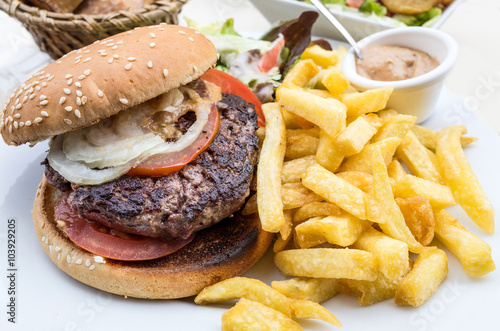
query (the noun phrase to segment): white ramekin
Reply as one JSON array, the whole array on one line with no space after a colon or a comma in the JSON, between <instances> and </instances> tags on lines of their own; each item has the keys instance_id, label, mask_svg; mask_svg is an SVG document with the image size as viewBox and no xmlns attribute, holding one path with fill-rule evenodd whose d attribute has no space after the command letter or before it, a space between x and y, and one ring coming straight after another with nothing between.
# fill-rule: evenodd
<instances>
[{"instance_id":1,"label":"white ramekin","mask_svg":"<svg viewBox=\"0 0 500 331\"><path fill-rule=\"evenodd\" d=\"M433 112L442 88L444 78L456 62L458 54L458 46L454 39L445 33L436 29L419 27L404 27L391 29L376 33L357 42L361 48L370 44L389 45L394 45L412 48L426 52L432 57L436 57L441 64L431 71L420 76L400 81L375 81L359 75L356 71L355 54L351 48L344 58L342 66L344 74L354 87L361 91L393 85L394 89L386 106L401 113L417 116L417 123L425 121Z\"/></svg>"}]
</instances>

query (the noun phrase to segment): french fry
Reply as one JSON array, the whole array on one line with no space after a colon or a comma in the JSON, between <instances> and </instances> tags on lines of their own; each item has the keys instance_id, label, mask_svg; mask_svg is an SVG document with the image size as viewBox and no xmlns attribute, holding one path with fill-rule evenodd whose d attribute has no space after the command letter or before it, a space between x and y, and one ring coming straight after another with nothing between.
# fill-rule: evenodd
<instances>
[{"instance_id":1,"label":"french fry","mask_svg":"<svg viewBox=\"0 0 500 331\"><path fill-rule=\"evenodd\" d=\"M323 198L304 186L300 183L287 183L282 185L281 194L283 205L283 210L298 208L308 203L316 201L322 201Z\"/></svg>"},{"instance_id":2,"label":"french fry","mask_svg":"<svg viewBox=\"0 0 500 331\"><path fill-rule=\"evenodd\" d=\"M346 111L348 117L357 117L367 113L376 112L381 110L385 108L388 100L393 90L393 87L386 87L382 88L368 90L363 92L342 94L340 97L340 101L347 106L347 113Z\"/></svg>"},{"instance_id":3,"label":"french fry","mask_svg":"<svg viewBox=\"0 0 500 331\"><path fill-rule=\"evenodd\" d=\"M340 172L336 173L337 176L355 186L360 189L364 192L368 194L373 195L373 176L369 173L358 171L348 171L344 172Z\"/></svg>"},{"instance_id":4,"label":"french fry","mask_svg":"<svg viewBox=\"0 0 500 331\"><path fill-rule=\"evenodd\" d=\"M319 144L317 149L316 158L317 163L324 167L330 171L335 172L339 167L344 159L344 155L337 148L335 139L322 130L320 134Z\"/></svg>"},{"instance_id":5,"label":"french fry","mask_svg":"<svg viewBox=\"0 0 500 331\"><path fill-rule=\"evenodd\" d=\"M320 133L320 129L317 127L312 127L314 128L306 129L301 128L299 129L287 129L286 132L287 138L288 138L299 135L308 135L312 137L319 138Z\"/></svg>"},{"instance_id":6,"label":"french fry","mask_svg":"<svg viewBox=\"0 0 500 331\"><path fill-rule=\"evenodd\" d=\"M408 245L402 241L394 239L370 227L366 231L362 233L352 247L358 249L365 250L371 253L377 261L378 263L379 272L383 274L388 280L399 280L409 271L409 260Z\"/></svg>"},{"instance_id":7,"label":"french fry","mask_svg":"<svg viewBox=\"0 0 500 331\"><path fill-rule=\"evenodd\" d=\"M447 184L450 188L455 199L478 226L486 232L492 234L494 233L494 211L491 203L487 197L463 152L460 142L460 137L467 132L465 126L450 126L442 129L438 136L436 147L436 154L441 167L441 171Z\"/></svg>"},{"instance_id":8,"label":"french fry","mask_svg":"<svg viewBox=\"0 0 500 331\"><path fill-rule=\"evenodd\" d=\"M294 215L293 221L294 225L300 223L310 218L321 216L326 216L333 215L331 216L339 215L342 213L341 209L337 205L327 202L311 202L304 205L297 210Z\"/></svg>"},{"instance_id":9,"label":"french fry","mask_svg":"<svg viewBox=\"0 0 500 331\"><path fill-rule=\"evenodd\" d=\"M304 157L291 160L284 162L281 174L281 180L282 184L289 183L295 183L300 182L300 177L307 167L315 163L316 163L314 155L310 155Z\"/></svg>"},{"instance_id":10,"label":"french fry","mask_svg":"<svg viewBox=\"0 0 500 331\"><path fill-rule=\"evenodd\" d=\"M263 304L243 298L236 303L236 305L222 314L222 324L221 331L228 331L253 330L272 331L303 331L303 328L296 322L282 313Z\"/></svg>"},{"instance_id":11,"label":"french fry","mask_svg":"<svg viewBox=\"0 0 500 331\"><path fill-rule=\"evenodd\" d=\"M384 274L379 272L376 280L372 281L345 279L338 279L338 288L340 293L347 295L358 297L358 305L363 306L373 305L374 304L394 297L399 280L387 278Z\"/></svg>"},{"instance_id":12,"label":"french fry","mask_svg":"<svg viewBox=\"0 0 500 331\"><path fill-rule=\"evenodd\" d=\"M304 319L319 319L338 327L341 327L342 325L336 317L324 307L315 302L303 300L291 299L291 304L294 317Z\"/></svg>"},{"instance_id":13,"label":"french fry","mask_svg":"<svg viewBox=\"0 0 500 331\"><path fill-rule=\"evenodd\" d=\"M287 86L294 85L298 87L305 87L310 80L317 75L320 71L319 69L312 59L305 59L301 61L294 65L284 78L281 86Z\"/></svg>"},{"instance_id":14,"label":"french fry","mask_svg":"<svg viewBox=\"0 0 500 331\"><path fill-rule=\"evenodd\" d=\"M438 161L434 153L421 144L413 131L409 131L406 135L396 151L396 156L402 160L412 174L421 178L439 183L444 185L444 180L440 174Z\"/></svg>"},{"instance_id":15,"label":"french fry","mask_svg":"<svg viewBox=\"0 0 500 331\"><path fill-rule=\"evenodd\" d=\"M438 132L429 128L418 125L413 125L412 130L421 143L427 148L432 151L435 151L436 147L436 143L438 136ZM474 137L470 137L460 136L460 142L462 147L465 147L478 140Z\"/></svg>"},{"instance_id":16,"label":"french fry","mask_svg":"<svg viewBox=\"0 0 500 331\"><path fill-rule=\"evenodd\" d=\"M385 222L380 224L379 225L383 232L392 237L406 243L410 251L418 253L422 251L423 249L422 245L414 238L411 232L406 225L403 215L400 210L395 201L386 166L381 154L379 153L375 153L373 161L374 195L375 197L383 207L385 218Z\"/></svg>"},{"instance_id":17,"label":"french fry","mask_svg":"<svg viewBox=\"0 0 500 331\"><path fill-rule=\"evenodd\" d=\"M434 237L435 221L432 206L427 198L418 196L406 199L396 198L395 200L403 215L406 223L411 232L418 242L425 246L429 245Z\"/></svg>"},{"instance_id":18,"label":"french fry","mask_svg":"<svg viewBox=\"0 0 500 331\"><path fill-rule=\"evenodd\" d=\"M346 106L338 100L332 99L325 99L311 93L304 91L296 90L284 87L282 87L276 91L278 103L284 106L284 109L301 117L318 126L331 136L335 137L339 132L345 128L346 112Z\"/></svg>"},{"instance_id":19,"label":"french fry","mask_svg":"<svg viewBox=\"0 0 500 331\"><path fill-rule=\"evenodd\" d=\"M266 121L266 134L261 151L259 161L259 166L257 172L257 199L259 216L264 230L270 232L279 232L285 223L283 212L283 203L281 199L281 171L286 149L286 131L284 122L278 104L274 103L263 104L263 110Z\"/></svg>"},{"instance_id":20,"label":"french fry","mask_svg":"<svg viewBox=\"0 0 500 331\"><path fill-rule=\"evenodd\" d=\"M439 249L429 249L421 253L416 260L412 270L408 274L398 285L395 294L395 303L399 305L410 305L416 307L420 306L431 297L445 278L448 272L448 262L445 252Z\"/></svg>"},{"instance_id":21,"label":"french fry","mask_svg":"<svg viewBox=\"0 0 500 331\"><path fill-rule=\"evenodd\" d=\"M377 129L368 122L365 118L360 116L355 120L348 125L343 131L339 133L335 140L337 150L344 155L348 156L359 153L377 131Z\"/></svg>"},{"instance_id":22,"label":"french fry","mask_svg":"<svg viewBox=\"0 0 500 331\"><path fill-rule=\"evenodd\" d=\"M330 93L334 95L338 95L342 93L349 87L350 83L345 77L340 69L332 67L326 70L321 80L323 85Z\"/></svg>"},{"instance_id":23,"label":"french fry","mask_svg":"<svg viewBox=\"0 0 500 331\"><path fill-rule=\"evenodd\" d=\"M451 190L448 186L442 185L435 182L426 180L409 174L407 174L398 178L395 185L395 196L398 198L411 198L417 196L421 196L427 198L434 209L435 210L439 210L456 204L456 203Z\"/></svg>"},{"instance_id":24,"label":"french fry","mask_svg":"<svg viewBox=\"0 0 500 331\"><path fill-rule=\"evenodd\" d=\"M351 156L347 158L340 168L338 172L355 171L360 171L370 173L372 173L372 160L377 153L381 153L385 161L385 164L388 165L392 160L397 147L398 147L402 140L398 138L388 138L377 142L369 144L364 147L360 153Z\"/></svg>"},{"instance_id":25,"label":"french fry","mask_svg":"<svg viewBox=\"0 0 500 331\"><path fill-rule=\"evenodd\" d=\"M327 200L337 205L346 211L359 218L364 220L369 219L366 207L367 201L372 202L369 195L353 185L342 179L318 164L314 164L307 168L302 178L302 184ZM383 219L378 219L379 222L383 222Z\"/></svg>"},{"instance_id":26,"label":"french fry","mask_svg":"<svg viewBox=\"0 0 500 331\"><path fill-rule=\"evenodd\" d=\"M291 159L299 158L311 155L315 155L319 145L319 139L306 134L298 134L300 135L295 135L287 138L285 157Z\"/></svg>"},{"instance_id":27,"label":"french fry","mask_svg":"<svg viewBox=\"0 0 500 331\"><path fill-rule=\"evenodd\" d=\"M281 239L286 240L290 237L291 237L293 225L293 220L292 209L287 209L289 210L284 210L284 213L285 223L284 225L280 230Z\"/></svg>"},{"instance_id":28,"label":"french fry","mask_svg":"<svg viewBox=\"0 0 500 331\"><path fill-rule=\"evenodd\" d=\"M396 181L401 177L407 174L406 171L398 160L393 160L387 167L388 173L390 178L394 179Z\"/></svg>"},{"instance_id":29,"label":"french fry","mask_svg":"<svg viewBox=\"0 0 500 331\"><path fill-rule=\"evenodd\" d=\"M297 242L300 248L308 248L326 242L344 247L352 245L366 229L371 226L371 222L357 218L347 213L342 214L344 215L320 217L314 218L300 224L295 227Z\"/></svg>"},{"instance_id":30,"label":"french fry","mask_svg":"<svg viewBox=\"0 0 500 331\"><path fill-rule=\"evenodd\" d=\"M323 302L335 296L338 292L337 279L329 278L308 278L298 277L280 281L274 281L271 283L271 287L281 293L290 298L302 300L307 300L319 303Z\"/></svg>"},{"instance_id":31,"label":"french fry","mask_svg":"<svg viewBox=\"0 0 500 331\"><path fill-rule=\"evenodd\" d=\"M411 129L416 121L416 117L408 115L397 114L392 116L385 116L384 123L378 131L372 138L372 143L380 141L389 138L396 138L403 139Z\"/></svg>"},{"instance_id":32,"label":"french fry","mask_svg":"<svg viewBox=\"0 0 500 331\"><path fill-rule=\"evenodd\" d=\"M204 288L195 298L195 303L199 305L204 305L213 303L222 302L243 298L261 303L280 312L289 317L292 317L292 310L288 298L261 281L256 279L241 277L233 277Z\"/></svg>"},{"instance_id":33,"label":"french fry","mask_svg":"<svg viewBox=\"0 0 500 331\"><path fill-rule=\"evenodd\" d=\"M334 50L328 50L324 49L318 45L316 45L306 48L302 54L302 59L308 60L309 59L313 60L315 64L323 68L328 68L328 67L336 65L338 61L338 53Z\"/></svg>"},{"instance_id":34,"label":"french fry","mask_svg":"<svg viewBox=\"0 0 500 331\"><path fill-rule=\"evenodd\" d=\"M436 226L435 231L437 239L442 243L458 258L467 274L472 277L476 277L486 275L495 269L495 264L492 259L491 254L491 247L483 240L471 233L460 224L459 221L443 209L436 214Z\"/></svg>"},{"instance_id":35,"label":"french fry","mask_svg":"<svg viewBox=\"0 0 500 331\"><path fill-rule=\"evenodd\" d=\"M351 249L314 248L308 249L297 249L281 251L275 255L274 260L275 264L282 274L289 276L311 277L324 278L342 278L368 280L375 280L377 276L377 264L371 253L359 250Z\"/></svg>"}]
</instances>

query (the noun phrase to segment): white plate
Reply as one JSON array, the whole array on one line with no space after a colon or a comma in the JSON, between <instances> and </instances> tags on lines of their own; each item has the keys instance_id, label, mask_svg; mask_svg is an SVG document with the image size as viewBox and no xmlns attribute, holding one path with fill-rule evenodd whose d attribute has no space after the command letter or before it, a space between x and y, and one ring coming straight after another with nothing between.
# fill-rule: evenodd
<instances>
[{"instance_id":1,"label":"white plate","mask_svg":"<svg viewBox=\"0 0 500 331\"><path fill-rule=\"evenodd\" d=\"M268 21L272 24L278 21L284 21L297 18L303 11L316 10L312 4L295 0L251 0L252 2ZM376 32L392 28L395 26L388 23L375 21L371 19L367 18L347 12L332 12L335 16L351 34L355 40L359 40ZM333 26L321 15L313 27L313 34L317 36L326 37L342 40L344 39ZM450 6L446 8L441 15L432 26L432 28L439 28L445 21L462 0L455 0Z\"/></svg>"},{"instance_id":2,"label":"white plate","mask_svg":"<svg viewBox=\"0 0 500 331\"><path fill-rule=\"evenodd\" d=\"M3 307L0 322L1 330L87 330L111 328L124 331L131 330L135 331L152 326L166 330L220 330L221 316L231 305L225 304L202 307L194 304L192 298L168 301L150 301L125 298L101 292L75 281L57 268L44 253L35 235L30 214L37 186L42 176L43 168L40 164L45 158L47 147L46 143L41 143L33 147L23 146L15 148L0 144L0 176L1 180L0 195L0 264L1 276L0 301ZM343 330L491 330L496 329L497 312L500 305L500 275L497 271L478 279L468 278L455 257L448 253L450 271L448 277L431 299L420 308L398 307L390 299L370 307L358 307L355 298L339 295L323 304L334 313L344 325ZM424 125L438 129L446 125L465 124L469 130L469 135L479 137L478 141L466 149L465 153L496 210L500 211L500 180L498 174L500 163L500 139L488 125L457 96L445 89L442 94L436 112ZM16 325L9 323L6 304L10 298L8 294L7 235L7 219L16 219ZM500 239L498 234L486 235L476 227L459 207L449 209L470 230L488 242L492 247L494 261L500 261ZM246 276L258 278L269 284L273 280L283 279L272 263L272 255L270 251ZM325 330L330 328L326 323L309 320L300 323L308 330Z\"/></svg>"}]
</instances>

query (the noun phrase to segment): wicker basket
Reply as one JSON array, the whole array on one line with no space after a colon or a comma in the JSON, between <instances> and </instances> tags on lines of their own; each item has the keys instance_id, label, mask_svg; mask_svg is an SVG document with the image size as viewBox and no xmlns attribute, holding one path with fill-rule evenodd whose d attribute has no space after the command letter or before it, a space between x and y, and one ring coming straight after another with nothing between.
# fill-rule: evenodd
<instances>
[{"instance_id":1,"label":"wicker basket","mask_svg":"<svg viewBox=\"0 0 500 331\"><path fill-rule=\"evenodd\" d=\"M21 22L33 36L37 44L54 59L58 58L72 50L77 49L109 36L141 26L153 25L163 22L170 24L178 24L178 15L182 7L188 0L158 0L147 6L133 11L122 11L114 13L99 15L64 14L46 11L39 8L27 5L17 0L0 0L0 9Z\"/></svg>"}]
</instances>

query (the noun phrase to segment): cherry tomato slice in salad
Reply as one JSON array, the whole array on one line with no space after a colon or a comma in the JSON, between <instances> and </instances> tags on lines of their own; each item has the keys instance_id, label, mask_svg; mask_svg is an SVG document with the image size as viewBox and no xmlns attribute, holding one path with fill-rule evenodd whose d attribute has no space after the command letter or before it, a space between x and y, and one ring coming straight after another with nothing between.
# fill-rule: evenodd
<instances>
[{"instance_id":1,"label":"cherry tomato slice in salad","mask_svg":"<svg viewBox=\"0 0 500 331\"><path fill-rule=\"evenodd\" d=\"M268 72L273 68L278 66L278 57L282 48L283 47L285 43L285 39L281 38L273 47L273 48L268 51L263 55L258 64L258 68L263 72Z\"/></svg>"},{"instance_id":2,"label":"cherry tomato slice in salad","mask_svg":"<svg viewBox=\"0 0 500 331\"><path fill-rule=\"evenodd\" d=\"M127 174L131 176L141 176L158 177L167 175L178 171L185 165L190 162L210 145L213 140L218 133L220 125L220 118L219 113L215 104L212 104L211 110L207 121L201 133L191 145L181 151L154 155L146 159L138 165L130 170Z\"/></svg>"},{"instance_id":3,"label":"cherry tomato slice in salad","mask_svg":"<svg viewBox=\"0 0 500 331\"><path fill-rule=\"evenodd\" d=\"M228 93L240 96L243 99L248 103L254 104L255 108L258 118L258 125L261 127L265 126L265 121L264 116L262 110L262 106L260 102L253 92L244 84L236 78L225 72L215 69L210 69L202 75L201 78L206 81L215 84L221 88L222 93Z\"/></svg>"},{"instance_id":4,"label":"cherry tomato slice in salad","mask_svg":"<svg viewBox=\"0 0 500 331\"><path fill-rule=\"evenodd\" d=\"M177 239L168 242L161 239L130 234L119 233L103 226L97 223L88 221L80 216L76 210L73 209L68 200L69 193L65 193L58 201L55 207L55 212L56 220L65 222L66 226L62 229L75 244L84 249L96 255L111 259L126 261L135 261L156 259L173 253L188 244L194 238L194 234L187 239Z\"/></svg>"}]
</instances>

